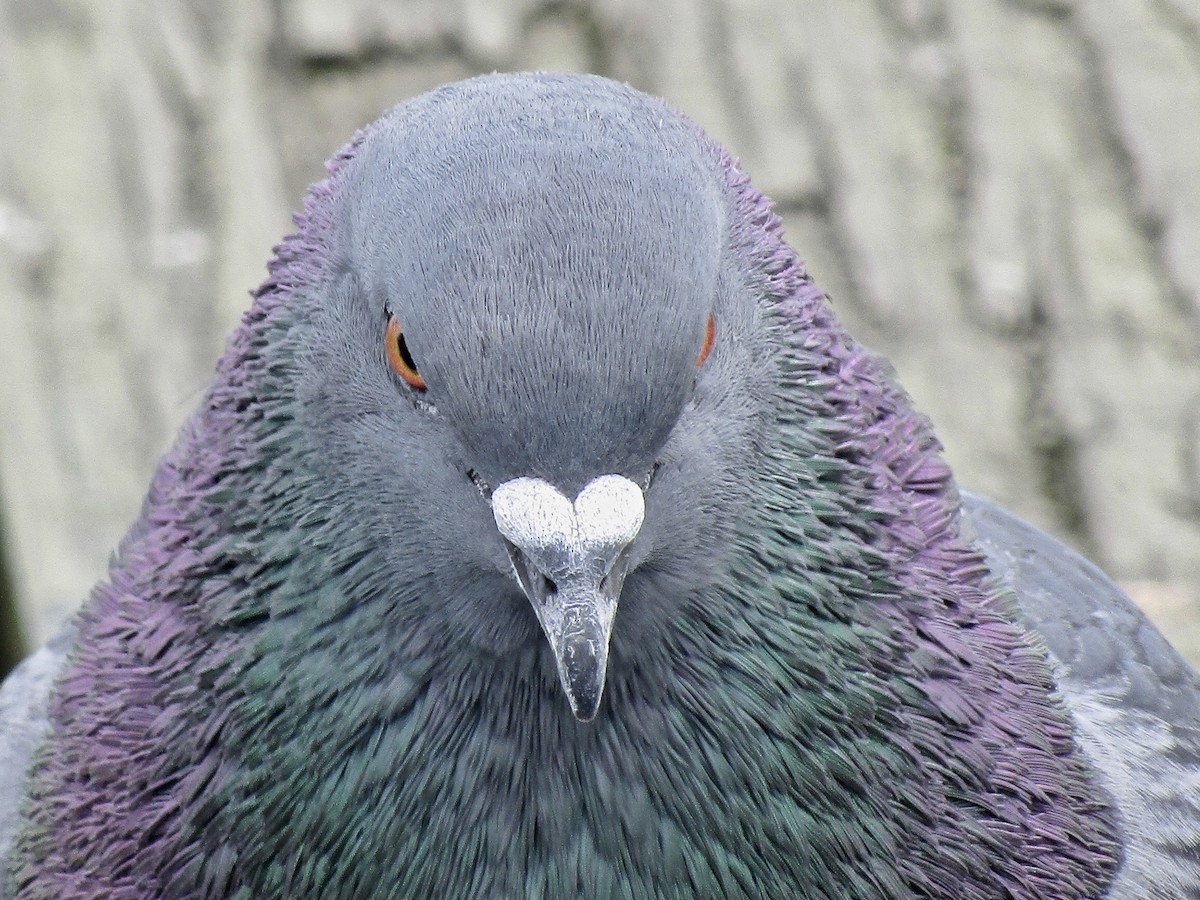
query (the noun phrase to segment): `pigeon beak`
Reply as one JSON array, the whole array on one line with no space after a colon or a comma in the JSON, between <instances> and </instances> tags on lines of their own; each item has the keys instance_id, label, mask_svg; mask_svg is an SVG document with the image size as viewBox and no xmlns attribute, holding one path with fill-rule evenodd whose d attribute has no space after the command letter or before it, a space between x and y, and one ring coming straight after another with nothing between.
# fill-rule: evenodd
<instances>
[{"instance_id":1,"label":"pigeon beak","mask_svg":"<svg viewBox=\"0 0 1200 900\"><path fill-rule=\"evenodd\" d=\"M598 711L606 678L609 643L619 595L608 583L597 585L590 579L572 579L557 583L538 576L527 580L519 575L518 579L530 600L555 657L559 677L575 716L581 721L591 721ZM528 558L518 550L514 557L514 569L528 568ZM525 589L530 581L532 589Z\"/></svg>"},{"instance_id":2,"label":"pigeon beak","mask_svg":"<svg viewBox=\"0 0 1200 900\"><path fill-rule=\"evenodd\" d=\"M622 476L606 475L589 482L572 502L546 481L523 477L500 484L492 494L492 508L499 532L506 538L515 578L532 605L553 652L560 680L577 719L590 722L598 711L606 678L609 644L619 597L628 568L626 549L638 533L644 517L644 498L640 487Z\"/></svg>"}]
</instances>

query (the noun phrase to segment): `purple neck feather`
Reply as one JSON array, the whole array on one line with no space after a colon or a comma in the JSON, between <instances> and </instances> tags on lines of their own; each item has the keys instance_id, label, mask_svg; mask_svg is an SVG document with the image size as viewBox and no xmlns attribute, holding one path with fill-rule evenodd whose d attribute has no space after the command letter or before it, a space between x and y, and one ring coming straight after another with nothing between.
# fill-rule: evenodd
<instances>
[{"instance_id":1,"label":"purple neck feather","mask_svg":"<svg viewBox=\"0 0 1200 900\"><path fill-rule=\"evenodd\" d=\"M1059 701L1044 653L1014 621L1009 600L998 593L982 553L963 532L960 497L929 421L915 410L883 359L865 350L846 333L790 246L784 242L781 222L734 161L718 149L737 210L731 219L745 227L734 234L767 277L765 287L794 346L809 360L800 376L805 383L819 388L837 431L836 455L858 470L859 497L852 509L904 592L902 598L878 598L871 612L914 638L915 650L936 662L919 685L942 722L934 734L918 734L916 717L911 721L913 746L927 742L932 758L971 760L984 783L963 784L964 792L981 791L984 814L977 817L998 839L996 853L1012 861L1008 869L988 873L1016 899L1095 896L1107 885L1120 852L1114 837L1110 808L1095 796L1091 773L1074 740L1069 716ZM934 824L929 840L962 841L961 822L950 819Z\"/></svg>"},{"instance_id":2,"label":"purple neck feather","mask_svg":"<svg viewBox=\"0 0 1200 900\"><path fill-rule=\"evenodd\" d=\"M122 543L108 578L95 588L80 617L80 650L70 659L53 702L54 734L31 786L35 815L17 847L17 885L26 884L30 896L63 898L103 896L137 898L162 894L167 861L183 846L181 812L215 776L204 752L219 740L222 719L214 716L209 733L192 736L186 746L171 736L189 705L205 703L205 673L215 671L235 646L209 646L201 609L235 588L222 573L222 558L230 540L214 511L228 506L245 474L265 465L255 441L290 400L263 392L272 380L268 347L289 326L293 292L320 281L329 252L326 240L333 230L333 203L344 166L374 126L364 129L326 165L327 178L313 186L296 221L299 230L276 247L267 278L228 343L213 386L200 409L184 425L173 449L160 461L140 517ZM40 857L35 868L20 869L21 858Z\"/></svg>"}]
</instances>

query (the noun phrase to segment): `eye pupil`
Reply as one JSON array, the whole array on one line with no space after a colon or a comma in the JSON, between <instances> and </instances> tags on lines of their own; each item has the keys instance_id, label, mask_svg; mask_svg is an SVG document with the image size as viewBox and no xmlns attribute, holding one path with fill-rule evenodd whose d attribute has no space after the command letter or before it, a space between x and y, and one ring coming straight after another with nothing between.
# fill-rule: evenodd
<instances>
[{"instance_id":1,"label":"eye pupil","mask_svg":"<svg viewBox=\"0 0 1200 900\"><path fill-rule=\"evenodd\" d=\"M397 348L403 363L416 373L416 364L413 360L407 346L407 344L402 331L397 337Z\"/></svg>"},{"instance_id":2,"label":"eye pupil","mask_svg":"<svg viewBox=\"0 0 1200 900\"><path fill-rule=\"evenodd\" d=\"M413 389L419 391L425 391L427 386L425 380L419 373L415 362L407 346L402 329L398 320L395 316L389 314L386 332L386 351L388 360L395 372Z\"/></svg>"}]
</instances>

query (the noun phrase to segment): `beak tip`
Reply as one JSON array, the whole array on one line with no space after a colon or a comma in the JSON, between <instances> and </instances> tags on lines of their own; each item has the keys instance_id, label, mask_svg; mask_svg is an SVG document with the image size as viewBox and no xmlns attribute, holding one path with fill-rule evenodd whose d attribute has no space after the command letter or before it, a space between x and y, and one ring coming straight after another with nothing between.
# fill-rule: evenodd
<instances>
[{"instance_id":1,"label":"beak tip","mask_svg":"<svg viewBox=\"0 0 1200 900\"><path fill-rule=\"evenodd\" d=\"M568 695L574 717L581 723L588 723L594 720L597 715L602 695L601 690L587 695L580 696L572 692Z\"/></svg>"},{"instance_id":2,"label":"beak tip","mask_svg":"<svg viewBox=\"0 0 1200 900\"><path fill-rule=\"evenodd\" d=\"M577 659L570 660L576 665L569 664L560 668L560 677L575 717L579 722L591 722L596 716L603 697L606 678L606 654L598 658L589 659L587 664L580 666Z\"/></svg>"},{"instance_id":3,"label":"beak tip","mask_svg":"<svg viewBox=\"0 0 1200 900\"><path fill-rule=\"evenodd\" d=\"M578 708L573 709L574 714L577 721L583 724L588 724L594 720L598 712L598 705L589 711L585 711Z\"/></svg>"}]
</instances>

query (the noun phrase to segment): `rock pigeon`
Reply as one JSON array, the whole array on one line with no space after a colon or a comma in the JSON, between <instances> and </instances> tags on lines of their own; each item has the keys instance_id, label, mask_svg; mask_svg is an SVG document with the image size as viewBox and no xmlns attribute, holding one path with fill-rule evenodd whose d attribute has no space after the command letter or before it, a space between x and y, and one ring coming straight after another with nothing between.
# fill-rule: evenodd
<instances>
[{"instance_id":1,"label":"rock pigeon","mask_svg":"<svg viewBox=\"0 0 1200 900\"><path fill-rule=\"evenodd\" d=\"M797 898L1200 898L1200 690L1196 675L1105 577L1067 549L986 501L958 491L933 433L880 359L850 338L782 235L778 218L727 152L664 102L598 76L500 73L443 87L399 106L359 133L328 165L220 361L214 385L157 469L141 514L68 632L28 661L4 686L0 822L5 891L12 898L276 897Z\"/></svg>"}]
</instances>

